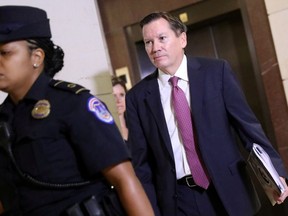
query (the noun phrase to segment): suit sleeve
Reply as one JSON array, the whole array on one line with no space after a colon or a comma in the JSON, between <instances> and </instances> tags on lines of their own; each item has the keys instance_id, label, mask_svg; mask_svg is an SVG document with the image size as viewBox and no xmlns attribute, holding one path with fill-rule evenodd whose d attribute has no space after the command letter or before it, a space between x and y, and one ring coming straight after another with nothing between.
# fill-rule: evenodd
<instances>
[{"instance_id":1,"label":"suit sleeve","mask_svg":"<svg viewBox=\"0 0 288 216\"><path fill-rule=\"evenodd\" d=\"M276 169L280 175L287 178L287 174L285 168L281 159L279 155L276 150L275 150L266 136L262 127L260 123L251 109L248 104L245 97L238 80L235 75L232 71L228 63L224 61L222 77L222 83L223 97L226 109L228 113L229 119L233 126L235 130L238 134L241 139L244 146L250 152L253 142L261 145L270 156L273 163Z\"/></svg>"}]
</instances>

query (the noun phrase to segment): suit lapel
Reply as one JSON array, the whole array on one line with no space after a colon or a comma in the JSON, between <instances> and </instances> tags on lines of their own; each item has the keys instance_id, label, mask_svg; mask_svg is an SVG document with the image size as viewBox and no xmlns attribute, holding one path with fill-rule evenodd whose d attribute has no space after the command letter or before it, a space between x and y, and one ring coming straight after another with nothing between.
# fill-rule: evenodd
<instances>
[{"instance_id":1,"label":"suit lapel","mask_svg":"<svg viewBox=\"0 0 288 216\"><path fill-rule=\"evenodd\" d=\"M156 123L161 136L164 142L164 144L169 153L169 154L173 160L173 152L169 134L167 127L165 118L162 106L159 89L157 78L158 74L158 72L154 72L153 76L150 78L153 78L148 81L147 85L145 101Z\"/></svg>"},{"instance_id":2,"label":"suit lapel","mask_svg":"<svg viewBox=\"0 0 288 216\"><path fill-rule=\"evenodd\" d=\"M188 71L189 85L190 91L191 109L194 122L197 122L197 116L200 116L202 108L203 94L204 78L200 70L199 69L200 66L198 62L194 59L192 59L192 60L188 58Z\"/></svg>"}]
</instances>

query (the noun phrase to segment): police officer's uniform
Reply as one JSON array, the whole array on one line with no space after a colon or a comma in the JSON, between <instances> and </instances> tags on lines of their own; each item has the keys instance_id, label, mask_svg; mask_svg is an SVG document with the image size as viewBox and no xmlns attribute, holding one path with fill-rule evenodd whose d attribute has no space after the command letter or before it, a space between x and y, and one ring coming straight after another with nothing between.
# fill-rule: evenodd
<instances>
[{"instance_id":1,"label":"police officer's uniform","mask_svg":"<svg viewBox=\"0 0 288 216\"><path fill-rule=\"evenodd\" d=\"M86 186L64 189L46 188L29 183L18 175L15 171L4 151L0 149L0 173L4 173L11 183L17 185L20 208L24 215L34 216L58 215L68 207L92 195L100 198L105 187L101 179L100 171L108 167L130 159L125 145L111 115L104 104L81 86L65 82L54 80L42 73L38 78L23 100L16 105L7 97L0 109L0 115L2 120L8 121L12 129L13 153L19 168L25 173L41 181L49 183L67 183L82 182L88 180L97 181Z\"/></svg>"}]
</instances>

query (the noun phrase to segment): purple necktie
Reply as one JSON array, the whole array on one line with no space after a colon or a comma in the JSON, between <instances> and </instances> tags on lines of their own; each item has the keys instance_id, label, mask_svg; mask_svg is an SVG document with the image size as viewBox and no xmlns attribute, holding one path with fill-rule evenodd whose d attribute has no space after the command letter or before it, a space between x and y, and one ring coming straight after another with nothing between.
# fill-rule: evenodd
<instances>
[{"instance_id":1,"label":"purple necktie","mask_svg":"<svg viewBox=\"0 0 288 216\"><path fill-rule=\"evenodd\" d=\"M200 158L199 152L196 148L194 139L192 121L192 117L188 102L182 89L177 85L178 77L173 76L168 80L172 85L172 103L174 110L178 127L184 146L186 153L187 160L195 183L202 188L207 189L209 185L209 179L201 162L199 156Z\"/></svg>"}]
</instances>

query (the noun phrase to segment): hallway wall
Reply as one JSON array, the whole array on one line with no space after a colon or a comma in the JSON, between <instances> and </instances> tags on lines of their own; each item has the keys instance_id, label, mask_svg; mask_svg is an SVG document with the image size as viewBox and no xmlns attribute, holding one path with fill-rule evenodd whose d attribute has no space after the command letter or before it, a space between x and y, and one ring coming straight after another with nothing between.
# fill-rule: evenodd
<instances>
[{"instance_id":1,"label":"hallway wall","mask_svg":"<svg viewBox=\"0 0 288 216\"><path fill-rule=\"evenodd\" d=\"M54 78L78 83L91 90L92 94L96 95L104 101L108 106L114 117L117 116L116 121L118 125L118 117L114 98L111 93L112 93L111 75L112 72L105 39L102 28L102 23L99 14L97 2L94 0L60 0L62 1L54 0L45 1L39 0L1 0L0 5L23 5L39 7L46 11L50 20L50 24L52 33L52 40L63 49L65 53L64 62L64 68ZM5 99L6 94L0 91L0 104Z\"/></svg>"},{"instance_id":2,"label":"hallway wall","mask_svg":"<svg viewBox=\"0 0 288 216\"><path fill-rule=\"evenodd\" d=\"M287 23L288 17L288 1L286 0L265 0L265 3L268 15L270 25L272 33L274 43L279 65L281 76L282 78L286 96L287 103L288 105L288 38L288 27Z\"/></svg>"}]
</instances>

